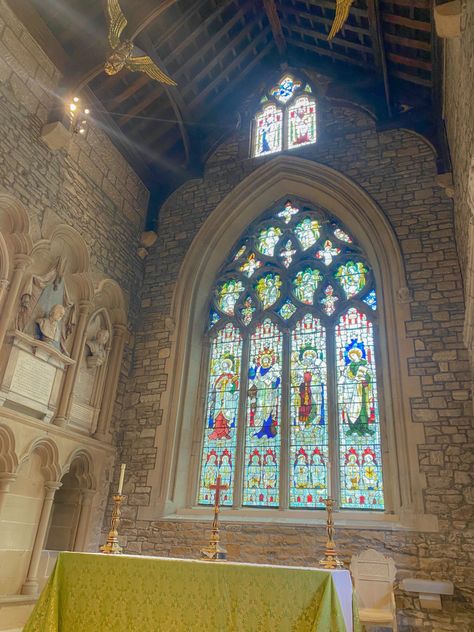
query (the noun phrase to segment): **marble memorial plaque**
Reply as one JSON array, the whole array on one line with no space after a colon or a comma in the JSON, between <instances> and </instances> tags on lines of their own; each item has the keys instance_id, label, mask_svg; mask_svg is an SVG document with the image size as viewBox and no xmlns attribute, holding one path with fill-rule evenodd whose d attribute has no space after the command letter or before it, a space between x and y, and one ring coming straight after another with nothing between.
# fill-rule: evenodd
<instances>
[{"instance_id":1,"label":"marble memorial plaque","mask_svg":"<svg viewBox=\"0 0 474 632\"><path fill-rule=\"evenodd\" d=\"M32 355L20 350L18 356L10 388L10 390L45 405L49 403L52 388L56 373L55 367Z\"/></svg>"}]
</instances>

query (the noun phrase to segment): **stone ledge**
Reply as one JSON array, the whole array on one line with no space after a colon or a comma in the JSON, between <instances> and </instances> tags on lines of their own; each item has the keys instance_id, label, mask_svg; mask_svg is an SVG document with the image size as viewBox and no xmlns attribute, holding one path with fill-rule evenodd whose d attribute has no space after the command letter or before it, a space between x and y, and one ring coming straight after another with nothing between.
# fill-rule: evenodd
<instances>
[{"instance_id":1,"label":"stone ledge","mask_svg":"<svg viewBox=\"0 0 474 632\"><path fill-rule=\"evenodd\" d=\"M407 513L403 515L386 514L382 512L368 516L364 512L352 511L338 511L334 513L335 527L341 529L362 529L392 531L408 531L438 533L439 529L438 520L436 516L429 514L423 514ZM220 509L219 518L221 522L230 522L260 524L280 524L294 526L321 526L326 525L326 514L324 510L315 510L315 512L299 511L297 516L294 511L240 509L234 510ZM195 507L187 509L180 509L175 513L169 514L157 519L157 521L192 521L211 522L213 518L212 508ZM320 515L315 515L316 511Z\"/></svg>"}]
</instances>

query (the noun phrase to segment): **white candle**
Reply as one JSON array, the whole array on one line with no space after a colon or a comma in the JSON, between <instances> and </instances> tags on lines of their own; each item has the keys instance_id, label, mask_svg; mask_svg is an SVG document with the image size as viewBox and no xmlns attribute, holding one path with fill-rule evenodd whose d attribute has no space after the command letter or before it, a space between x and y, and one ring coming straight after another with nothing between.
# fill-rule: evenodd
<instances>
[{"instance_id":1,"label":"white candle","mask_svg":"<svg viewBox=\"0 0 474 632\"><path fill-rule=\"evenodd\" d=\"M121 496L123 487L125 470L126 468L126 464L121 464L121 468L119 481L118 490L117 494Z\"/></svg>"},{"instance_id":2,"label":"white candle","mask_svg":"<svg viewBox=\"0 0 474 632\"><path fill-rule=\"evenodd\" d=\"M331 464L329 460L327 462L327 498L331 497L332 486L331 475Z\"/></svg>"}]
</instances>

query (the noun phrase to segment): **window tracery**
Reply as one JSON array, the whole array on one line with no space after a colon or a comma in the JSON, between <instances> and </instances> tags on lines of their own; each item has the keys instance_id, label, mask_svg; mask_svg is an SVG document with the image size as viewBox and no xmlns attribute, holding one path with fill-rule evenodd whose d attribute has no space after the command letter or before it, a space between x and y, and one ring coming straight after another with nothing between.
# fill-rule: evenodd
<instances>
[{"instance_id":1,"label":"window tracery","mask_svg":"<svg viewBox=\"0 0 474 632\"><path fill-rule=\"evenodd\" d=\"M377 386L376 353L377 305L375 281L369 264L362 250L338 220L323 210L293 199L281 202L253 224L233 250L215 285L209 319L210 353L206 411L198 497L198 504L212 504L214 495L210 488L219 474L230 487L222 501L225 506L301 509L323 507L322 498L337 496L340 508L384 510L381 440Z\"/></svg>"},{"instance_id":2,"label":"window tracery","mask_svg":"<svg viewBox=\"0 0 474 632\"><path fill-rule=\"evenodd\" d=\"M254 143L253 152L254 156L260 156L313 143L317 140L316 102L309 84L304 85L289 74L284 74L276 86L274 86L261 100L262 107L255 117L254 122Z\"/></svg>"}]
</instances>

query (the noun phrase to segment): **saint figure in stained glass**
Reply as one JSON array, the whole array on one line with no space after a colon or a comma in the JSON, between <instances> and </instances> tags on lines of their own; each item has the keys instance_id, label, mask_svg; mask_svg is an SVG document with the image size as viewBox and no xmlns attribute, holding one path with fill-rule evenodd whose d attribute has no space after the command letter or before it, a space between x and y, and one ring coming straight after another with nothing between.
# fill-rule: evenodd
<instances>
[{"instance_id":1,"label":"saint figure in stained glass","mask_svg":"<svg viewBox=\"0 0 474 632\"><path fill-rule=\"evenodd\" d=\"M263 276L259 279L255 287L257 295L264 309L266 309L273 305L278 299L280 295L280 288L282 284L279 275L270 273Z\"/></svg>"},{"instance_id":2,"label":"saint figure in stained glass","mask_svg":"<svg viewBox=\"0 0 474 632\"><path fill-rule=\"evenodd\" d=\"M267 228L260 231L257 242L257 247L260 252L269 257L273 257L275 248L279 240L282 233L281 228L271 226Z\"/></svg>"},{"instance_id":3,"label":"saint figure in stained glass","mask_svg":"<svg viewBox=\"0 0 474 632\"><path fill-rule=\"evenodd\" d=\"M240 312L244 323L247 327L251 321L256 308L255 308L253 299L249 296L247 296L244 301Z\"/></svg>"},{"instance_id":4,"label":"saint figure in stained glass","mask_svg":"<svg viewBox=\"0 0 474 632\"><path fill-rule=\"evenodd\" d=\"M292 249L292 244L291 240L288 240L285 245L283 250L280 253L280 257L282 257L283 261L283 265L288 268L292 262L293 261L293 257L296 253L297 252L293 247Z\"/></svg>"},{"instance_id":5,"label":"saint figure in stained glass","mask_svg":"<svg viewBox=\"0 0 474 632\"><path fill-rule=\"evenodd\" d=\"M322 277L319 271L308 267L298 272L293 282L293 291L296 298L303 303L310 305L313 304L314 294Z\"/></svg>"},{"instance_id":6,"label":"saint figure in stained glass","mask_svg":"<svg viewBox=\"0 0 474 632\"><path fill-rule=\"evenodd\" d=\"M255 437L261 438L265 436L272 439L277 433L277 426L278 424L277 415L281 368L276 361L275 355L273 350L269 348L264 348L261 353L257 356L256 361L249 369L249 381L252 383L249 389L250 407L250 425L260 429L254 433Z\"/></svg>"},{"instance_id":7,"label":"saint figure in stained glass","mask_svg":"<svg viewBox=\"0 0 474 632\"><path fill-rule=\"evenodd\" d=\"M372 373L366 358L366 351L363 343L354 339L346 346L345 355L346 366L345 373L346 377L344 391L345 389L343 412L348 426L347 435L356 434L360 436L366 436L374 433L369 424L374 423L374 415L372 385Z\"/></svg>"},{"instance_id":8,"label":"saint figure in stained glass","mask_svg":"<svg viewBox=\"0 0 474 632\"><path fill-rule=\"evenodd\" d=\"M307 217L295 227L295 232L303 250L306 250L312 246L316 242L320 235L320 225L318 221Z\"/></svg>"},{"instance_id":9,"label":"saint figure in stained glass","mask_svg":"<svg viewBox=\"0 0 474 632\"><path fill-rule=\"evenodd\" d=\"M334 257L335 257L342 251L338 248L333 246L332 242L329 240L324 241L324 248L316 252L316 258L321 259L327 267L332 263Z\"/></svg>"},{"instance_id":10,"label":"saint figure in stained glass","mask_svg":"<svg viewBox=\"0 0 474 632\"><path fill-rule=\"evenodd\" d=\"M340 240L347 243L352 243L352 240L350 236L340 228L336 228L334 231L334 235Z\"/></svg>"},{"instance_id":11,"label":"saint figure in stained glass","mask_svg":"<svg viewBox=\"0 0 474 632\"><path fill-rule=\"evenodd\" d=\"M246 276L250 278L253 274L255 270L262 266L262 262L256 259L255 253L251 253L243 264L240 269Z\"/></svg>"},{"instance_id":12,"label":"saint figure in stained glass","mask_svg":"<svg viewBox=\"0 0 474 632\"><path fill-rule=\"evenodd\" d=\"M220 365L217 369L219 372L214 384L214 389L209 410L209 428L213 429L209 435L209 439L230 439L230 428L235 426L236 416L238 404L238 397L239 381L234 368L235 358L229 354L225 354L220 360Z\"/></svg>"},{"instance_id":13,"label":"saint figure in stained glass","mask_svg":"<svg viewBox=\"0 0 474 632\"><path fill-rule=\"evenodd\" d=\"M339 267L336 273L336 277L342 286L347 297L350 298L354 296L364 288L366 284L366 276L367 270L363 263L354 261L348 261L347 263Z\"/></svg>"},{"instance_id":14,"label":"saint figure in stained glass","mask_svg":"<svg viewBox=\"0 0 474 632\"><path fill-rule=\"evenodd\" d=\"M289 121L288 122L288 147L291 148L316 142L316 111L314 99L310 99L306 96L300 96L288 110Z\"/></svg>"},{"instance_id":15,"label":"saint figure in stained glass","mask_svg":"<svg viewBox=\"0 0 474 632\"><path fill-rule=\"evenodd\" d=\"M255 155L257 156L271 153L282 150L282 110L278 109L275 105L271 104L263 109L256 117Z\"/></svg>"},{"instance_id":16,"label":"saint figure in stained glass","mask_svg":"<svg viewBox=\"0 0 474 632\"><path fill-rule=\"evenodd\" d=\"M240 294L245 289L241 281L233 279L230 279L217 288L217 305L221 311L229 315L234 315L234 308Z\"/></svg>"}]
</instances>

